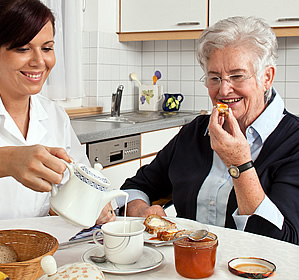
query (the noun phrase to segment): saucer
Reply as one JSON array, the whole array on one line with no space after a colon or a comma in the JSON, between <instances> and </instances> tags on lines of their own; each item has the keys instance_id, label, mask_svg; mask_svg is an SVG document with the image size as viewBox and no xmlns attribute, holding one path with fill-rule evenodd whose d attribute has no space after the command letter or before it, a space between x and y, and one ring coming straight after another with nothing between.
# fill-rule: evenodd
<instances>
[{"instance_id":1,"label":"saucer","mask_svg":"<svg viewBox=\"0 0 299 280\"><path fill-rule=\"evenodd\" d=\"M109 261L102 263L97 263L93 262L90 258L91 255L97 255L102 256L104 251L98 247L94 247L86 251L82 256L82 261L90 263L97 265L103 272L117 274L132 274L147 271L153 269L157 267L163 262L164 256L161 252L153 248L148 247L144 246L143 254L137 262L132 264L126 265L116 264Z\"/></svg>"}]
</instances>

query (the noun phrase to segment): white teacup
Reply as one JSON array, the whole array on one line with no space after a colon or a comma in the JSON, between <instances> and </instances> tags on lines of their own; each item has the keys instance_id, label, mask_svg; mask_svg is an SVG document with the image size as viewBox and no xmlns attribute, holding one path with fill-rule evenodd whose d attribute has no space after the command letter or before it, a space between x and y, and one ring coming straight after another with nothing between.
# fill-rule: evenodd
<instances>
[{"instance_id":1,"label":"white teacup","mask_svg":"<svg viewBox=\"0 0 299 280\"><path fill-rule=\"evenodd\" d=\"M95 242L99 247L103 248L106 258L110 261L117 264L130 264L134 263L142 256L143 252L144 241L143 234L145 227L140 221L115 221L104 224L101 229L97 230L93 234L93 238ZM101 232L103 236L104 245L100 244L97 240L96 233Z\"/></svg>"}]
</instances>

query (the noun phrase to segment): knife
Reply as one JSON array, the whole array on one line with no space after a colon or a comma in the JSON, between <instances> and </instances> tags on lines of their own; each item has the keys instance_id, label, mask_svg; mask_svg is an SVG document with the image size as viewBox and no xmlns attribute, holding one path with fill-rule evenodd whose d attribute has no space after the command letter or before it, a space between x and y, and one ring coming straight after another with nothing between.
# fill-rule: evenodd
<instances>
[{"instance_id":1,"label":"knife","mask_svg":"<svg viewBox=\"0 0 299 280\"><path fill-rule=\"evenodd\" d=\"M93 243L93 236L87 236L89 237L80 238L82 239L73 240L65 242L59 244L58 250L65 249L73 246L82 244L88 242L92 241Z\"/></svg>"}]
</instances>

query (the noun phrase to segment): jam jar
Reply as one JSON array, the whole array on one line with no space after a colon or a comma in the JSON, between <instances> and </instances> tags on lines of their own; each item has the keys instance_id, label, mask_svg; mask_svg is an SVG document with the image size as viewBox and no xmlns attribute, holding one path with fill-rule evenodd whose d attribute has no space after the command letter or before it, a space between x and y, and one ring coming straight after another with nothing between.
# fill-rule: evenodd
<instances>
[{"instance_id":1,"label":"jam jar","mask_svg":"<svg viewBox=\"0 0 299 280\"><path fill-rule=\"evenodd\" d=\"M211 276L213 274L215 265L216 257L216 251L218 244L218 239L216 235L210 232L209 232L207 236L203 239L199 241L193 241L187 237L183 239L174 242L174 249L175 263L176 271L182 276L188 278L203 278Z\"/></svg>"}]
</instances>

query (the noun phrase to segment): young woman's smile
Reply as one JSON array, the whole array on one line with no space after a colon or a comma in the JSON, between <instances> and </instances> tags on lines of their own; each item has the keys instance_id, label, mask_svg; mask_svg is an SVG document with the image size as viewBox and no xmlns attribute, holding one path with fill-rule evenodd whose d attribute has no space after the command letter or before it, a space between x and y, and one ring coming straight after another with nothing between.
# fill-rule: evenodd
<instances>
[{"instance_id":1,"label":"young woman's smile","mask_svg":"<svg viewBox=\"0 0 299 280\"><path fill-rule=\"evenodd\" d=\"M20 96L26 96L39 93L41 90L44 83L55 64L55 56L53 46L54 46L53 35L53 27L51 22L48 22L41 30L27 45L9 50L5 47L0 47L0 95L2 96L6 94L14 95L15 97Z\"/></svg>"}]
</instances>

